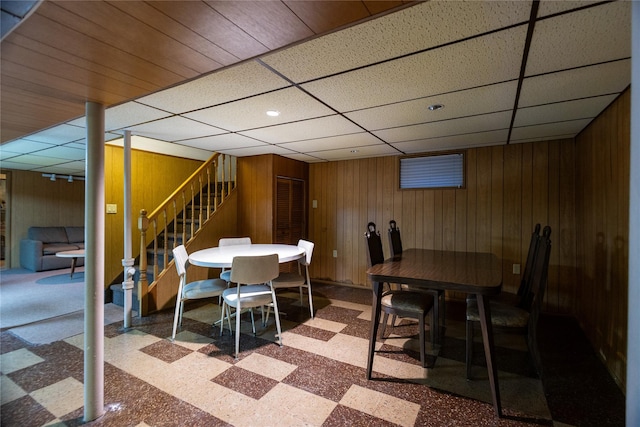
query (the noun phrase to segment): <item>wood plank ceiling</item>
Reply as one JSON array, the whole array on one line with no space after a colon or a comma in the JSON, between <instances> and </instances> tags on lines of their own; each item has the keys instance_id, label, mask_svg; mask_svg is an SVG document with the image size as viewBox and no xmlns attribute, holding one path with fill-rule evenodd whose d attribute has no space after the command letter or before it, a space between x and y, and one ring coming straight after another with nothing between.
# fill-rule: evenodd
<instances>
[{"instance_id":1,"label":"wood plank ceiling","mask_svg":"<svg viewBox=\"0 0 640 427\"><path fill-rule=\"evenodd\" d=\"M84 174L85 129L84 110L86 100L106 105L106 139L118 144L124 129L133 131L135 148L204 160L213 150L239 156L273 153L308 162L326 161L574 137L630 84L630 2L539 1L438 1L413 3L368 1L63 1L47 0L1 41L1 134L0 159L3 169L21 169L63 174ZM279 110L279 117L268 117L266 110ZM443 104L442 110L430 111L428 105Z\"/></svg>"}]
</instances>

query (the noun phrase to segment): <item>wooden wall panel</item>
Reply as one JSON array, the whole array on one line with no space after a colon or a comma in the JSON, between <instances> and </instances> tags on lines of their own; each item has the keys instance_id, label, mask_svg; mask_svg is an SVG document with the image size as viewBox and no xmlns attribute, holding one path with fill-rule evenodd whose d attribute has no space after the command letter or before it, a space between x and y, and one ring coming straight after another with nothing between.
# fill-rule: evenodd
<instances>
[{"instance_id":1,"label":"wooden wall panel","mask_svg":"<svg viewBox=\"0 0 640 427\"><path fill-rule=\"evenodd\" d=\"M310 200L318 200L318 208L310 210L310 237L316 244L311 272L314 278L365 287L370 287L366 274L367 254L363 235L369 221L375 222L382 235L384 256L390 254L387 235L388 221L395 218L401 230L404 247L455 250L475 250L492 252L503 259L504 288L516 291L521 277L512 273L513 263L520 264L522 269L534 224L551 225L555 236L575 236L572 205L575 180L570 166L567 173L559 171L575 153L573 139L540 143L477 148L466 151L466 189L402 190L398 188L398 157L390 157L310 164ZM554 272L546 306L551 311L571 314L572 300L558 295L572 292L575 273L575 241L557 238L554 242L554 253L559 246L569 245L554 257ZM332 258L332 249L338 249L338 258ZM451 298L464 298L464 295L450 294ZM564 203L561 216L560 201Z\"/></svg>"},{"instance_id":2,"label":"wooden wall panel","mask_svg":"<svg viewBox=\"0 0 640 427\"><path fill-rule=\"evenodd\" d=\"M28 227L37 225L42 226L67 225L84 226L84 215L85 181L68 182L62 179L53 182L37 173L16 170L12 171L11 206L12 217L11 252L11 268L19 268L19 241L26 237ZM142 208L149 210L153 209L168 197L178 184L184 181L202 162L178 158L141 151L132 150L132 208L130 213L134 229L132 233L133 243L132 249L134 258L139 254L139 234L137 230L137 219ZM122 270L124 232L123 191L123 148L107 145L105 149L105 202L118 205L118 213L105 216L105 284L109 284Z\"/></svg>"},{"instance_id":3,"label":"wooden wall panel","mask_svg":"<svg viewBox=\"0 0 640 427\"><path fill-rule=\"evenodd\" d=\"M575 159L576 193L576 239L577 280L574 289L569 290L575 295L574 310L593 346L623 390L626 383L626 367L628 284L629 163L630 151L630 92L628 89L584 131L576 139Z\"/></svg>"}]
</instances>

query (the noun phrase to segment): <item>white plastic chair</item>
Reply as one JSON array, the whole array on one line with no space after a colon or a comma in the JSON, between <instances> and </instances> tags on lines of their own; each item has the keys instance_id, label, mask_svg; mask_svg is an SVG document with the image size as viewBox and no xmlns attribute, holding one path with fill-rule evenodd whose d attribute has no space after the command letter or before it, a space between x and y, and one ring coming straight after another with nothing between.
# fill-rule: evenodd
<instances>
[{"instance_id":1,"label":"white plastic chair","mask_svg":"<svg viewBox=\"0 0 640 427\"><path fill-rule=\"evenodd\" d=\"M188 256L186 249L183 245L178 245L173 251L175 265L180 279L176 302L175 312L171 340L175 339L178 324L181 324L185 300L208 298L222 295L223 291L228 288L227 282L220 279L209 279L196 281L187 283L186 273L189 265Z\"/></svg>"},{"instance_id":2,"label":"white plastic chair","mask_svg":"<svg viewBox=\"0 0 640 427\"><path fill-rule=\"evenodd\" d=\"M249 245L252 243L250 237L243 237L239 238L225 238L219 239L218 247L226 246L241 245ZM220 274L220 279L227 281L228 285L231 281L231 270L227 268L223 268Z\"/></svg>"},{"instance_id":3,"label":"white plastic chair","mask_svg":"<svg viewBox=\"0 0 640 427\"><path fill-rule=\"evenodd\" d=\"M275 292L272 286L272 282L279 274L279 260L277 254L260 256L237 256L233 258L230 280L238 285L234 288L225 289L223 293L223 308L221 316L221 336L223 332L222 323L226 311L228 320L231 316L229 307L234 307L236 312L235 349L235 358L238 359L240 332L240 314L243 309L263 306L273 304L278 337L280 346L282 346L282 340L279 314ZM255 327L253 319L253 310L251 310L253 332L255 335Z\"/></svg>"},{"instance_id":4,"label":"white plastic chair","mask_svg":"<svg viewBox=\"0 0 640 427\"><path fill-rule=\"evenodd\" d=\"M314 243L302 239L298 241L298 247L304 249L306 255L298 260L298 272L281 273L277 278L273 280L273 285L274 289L299 287L300 299L302 305L303 293L303 289L307 287L310 313L312 319L314 315L312 293L311 285L308 268L311 262L314 247ZM267 319L269 315L269 310L267 313ZM304 273L302 270L304 267Z\"/></svg>"}]
</instances>

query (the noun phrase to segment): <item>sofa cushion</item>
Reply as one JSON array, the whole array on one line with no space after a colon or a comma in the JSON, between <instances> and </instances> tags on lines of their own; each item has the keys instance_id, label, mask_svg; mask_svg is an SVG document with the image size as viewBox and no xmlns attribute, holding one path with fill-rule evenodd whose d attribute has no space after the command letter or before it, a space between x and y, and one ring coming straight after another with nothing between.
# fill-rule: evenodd
<instances>
[{"instance_id":1,"label":"sofa cushion","mask_svg":"<svg viewBox=\"0 0 640 427\"><path fill-rule=\"evenodd\" d=\"M58 243L54 243L50 244L43 244L43 255L54 255L59 252L65 251L76 250L78 249L78 245L74 244Z\"/></svg>"},{"instance_id":2,"label":"sofa cushion","mask_svg":"<svg viewBox=\"0 0 640 427\"><path fill-rule=\"evenodd\" d=\"M42 241L44 243L68 243L67 235L64 227L30 227L28 230L28 238L32 240Z\"/></svg>"},{"instance_id":3,"label":"sofa cushion","mask_svg":"<svg viewBox=\"0 0 640 427\"><path fill-rule=\"evenodd\" d=\"M85 237L84 234L84 227L65 227L68 240L69 243L80 243L84 242Z\"/></svg>"}]
</instances>

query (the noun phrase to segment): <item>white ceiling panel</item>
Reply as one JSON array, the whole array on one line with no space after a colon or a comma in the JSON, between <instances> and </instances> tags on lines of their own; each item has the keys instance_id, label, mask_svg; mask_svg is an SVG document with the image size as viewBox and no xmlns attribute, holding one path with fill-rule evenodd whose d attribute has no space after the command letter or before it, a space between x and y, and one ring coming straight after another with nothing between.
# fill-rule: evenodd
<instances>
[{"instance_id":1,"label":"white ceiling panel","mask_svg":"<svg viewBox=\"0 0 640 427\"><path fill-rule=\"evenodd\" d=\"M178 114L200 109L288 86L288 82L255 61L249 61L233 66L189 82L139 99L140 103Z\"/></svg>"},{"instance_id":2,"label":"white ceiling panel","mask_svg":"<svg viewBox=\"0 0 640 427\"><path fill-rule=\"evenodd\" d=\"M241 135L233 133L224 134L201 138L192 139L180 141L179 144L211 151L215 148L216 151L228 149L256 147L267 145L266 143Z\"/></svg>"},{"instance_id":3,"label":"white ceiling panel","mask_svg":"<svg viewBox=\"0 0 640 427\"><path fill-rule=\"evenodd\" d=\"M50 148L55 145L53 144L38 142L32 140L26 139L22 139L20 140L14 141L1 145L2 149L0 151L0 155L5 158L3 153L10 153L14 154L16 153L27 154L39 151L48 148Z\"/></svg>"},{"instance_id":4,"label":"white ceiling panel","mask_svg":"<svg viewBox=\"0 0 640 427\"><path fill-rule=\"evenodd\" d=\"M318 117L331 115L336 113L296 87L290 87L265 94L213 107L184 114L184 116L231 131L249 130L248 125L255 128L275 125ZM280 115L272 118L265 113L270 110L280 111Z\"/></svg>"},{"instance_id":5,"label":"white ceiling panel","mask_svg":"<svg viewBox=\"0 0 640 427\"><path fill-rule=\"evenodd\" d=\"M65 160L57 158L42 156L35 154L29 154L18 157L12 158L11 161L17 163L21 163L31 165L34 167L60 164L65 162Z\"/></svg>"},{"instance_id":6,"label":"white ceiling panel","mask_svg":"<svg viewBox=\"0 0 640 427\"><path fill-rule=\"evenodd\" d=\"M616 94L556 103L518 109L514 123L514 127L520 127L538 124L595 117L615 99L617 95Z\"/></svg>"},{"instance_id":7,"label":"white ceiling panel","mask_svg":"<svg viewBox=\"0 0 640 427\"><path fill-rule=\"evenodd\" d=\"M33 170L45 173L52 173L64 175L72 175L85 176L85 161L73 161L71 162L62 163L52 166L38 168L34 168Z\"/></svg>"},{"instance_id":8,"label":"white ceiling panel","mask_svg":"<svg viewBox=\"0 0 640 427\"><path fill-rule=\"evenodd\" d=\"M265 145L259 146L246 148L228 149L218 151L224 154L241 157L246 156L251 156L267 154L276 154L284 156L295 155L296 153L284 148L278 146L272 145Z\"/></svg>"},{"instance_id":9,"label":"white ceiling panel","mask_svg":"<svg viewBox=\"0 0 640 427\"><path fill-rule=\"evenodd\" d=\"M397 150L386 144L377 144L375 145L358 147L356 148L346 148L316 152L310 152L309 154L328 161L350 160L363 158L383 156L394 155L399 154Z\"/></svg>"},{"instance_id":10,"label":"white ceiling panel","mask_svg":"<svg viewBox=\"0 0 640 427\"><path fill-rule=\"evenodd\" d=\"M517 79L519 75L520 65L527 27L523 25L515 28L498 32L479 38L473 39L392 61L304 84L303 88L339 111L345 112L403 101Z\"/></svg>"},{"instance_id":11,"label":"white ceiling panel","mask_svg":"<svg viewBox=\"0 0 640 427\"><path fill-rule=\"evenodd\" d=\"M420 139L433 138L464 134L470 134L476 132L485 132L495 130L508 129L510 124L511 116L511 111L503 112L454 119L416 125L383 130L372 132L386 142L393 143Z\"/></svg>"},{"instance_id":12,"label":"white ceiling panel","mask_svg":"<svg viewBox=\"0 0 640 427\"><path fill-rule=\"evenodd\" d=\"M307 140L339 135L357 133L363 130L343 117L336 115L331 116L298 122L263 128L242 132L243 135L273 144L280 144L288 142Z\"/></svg>"},{"instance_id":13,"label":"white ceiling panel","mask_svg":"<svg viewBox=\"0 0 640 427\"><path fill-rule=\"evenodd\" d=\"M131 136L131 148L138 150L151 152L178 157L205 161L211 157L212 153L209 151L167 142L136 135ZM119 139L108 142L110 145L124 147L124 139Z\"/></svg>"},{"instance_id":14,"label":"white ceiling panel","mask_svg":"<svg viewBox=\"0 0 640 427\"><path fill-rule=\"evenodd\" d=\"M325 150L333 150L341 148L350 148L380 144L384 143L370 133L361 132L361 133L342 135L324 138L287 143L278 145L291 150L302 152L313 152Z\"/></svg>"},{"instance_id":15,"label":"white ceiling panel","mask_svg":"<svg viewBox=\"0 0 640 427\"><path fill-rule=\"evenodd\" d=\"M526 139L529 140L543 138L554 139L564 135L576 135L590 123L591 119L582 119L578 120L575 120L531 126L519 127L513 127L511 138L514 141Z\"/></svg>"},{"instance_id":16,"label":"white ceiling panel","mask_svg":"<svg viewBox=\"0 0 640 427\"><path fill-rule=\"evenodd\" d=\"M631 53L631 41L629 36L631 29L631 1L618 1L567 14L561 15L536 22L526 67L526 76L528 76L630 57Z\"/></svg>"},{"instance_id":17,"label":"white ceiling panel","mask_svg":"<svg viewBox=\"0 0 640 427\"><path fill-rule=\"evenodd\" d=\"M442 45L515 24L526 22L529 18L530 1L505 1L497 2L475 1L445 1L425 1L390 15L383 20L372 20L344 30L265 56L264 62L268 64L295 82L300 83L325 76L353 69L437 46ZM323 51L326 55L317 55Z\"/></svg>"},{"instance_id":18,"label":"white ceiling panel","mask_svg":"<svg viewBox=\"0 0 640 427\"><path fill-rule=\"evenodd\" d=\"M43 156L49 157L57 159L70 160L84 160L86 151L66 146L57 146L52 148L51 148L40 151L36 154Z\"/></svg>"},{"instance_id":19,"label":"white ceiling panel","mask_svg":"<svg viewBox=\"0 0 640 427\"><path fill-rule=\"evenodd\" d=\"M600 0L564 0L560 1L556 0L541 0L539 6L538 15L537 13L538 18L546 17L547 16L568 11L575 9L578 9L598 3L603 2Z\"/></svg>"},{"instance_id":20,"label":"white ceiling panel","mask_svg":"<svg viewBox=\"0 0 640 427\"><path fill-rule=\"evenodd\" d=\"M440 151L454 149L458 149L490 145L503 144L507 142L508 134L508 130L499 130L472 134L451 136L395 143L392 145L401 151L408 154L423 153L431 151Z\"/></svg>"},{"instance_id":21,"label":"white ceiling panel","mask_svg":"<svg viewBox=\"0 0 640 427\"><path fill-rule=\"evenodd\" d=\"M171 116L174 114L134 102L130 102L105 109L105 130L112 131L126 128L129 126L152 121ZM80 127L86 128L86 117L84 116L67 123Z\"/></svg>"},{"instance_id":22,"label":"white ceiling panel","mask_svg":"<svg viewBox=\"0 0 640 427\"><path fill-rule=\"evenodd\" d=\"M517 81L512 81L505 83L497 84L430 97L351 112L344 115L369 130L376 130L455 118L513 109L513 101L517 87ZM433 111L428 110L428 105L441 104L444 108Z\"/></svg>"},{"instance_id":23,"label":"white ceiling panel","mask_svg":"<svg viewBox=\"0 0 640 427\"><path fill-rule=\"evenodd\" d=\"M524 79L518 107L532 106L615 93L620 93L630 83L630 60L624 60L613 62L533 77Z\"/></svg>"},{"instance_id":24,"label":"white ceiling panel","mask_svg":"<svg viewBox=\"0 0 640 427\"><path fill-rule=\"evenodd\" d=\"M225 133L226 131L215 127L179 116L174 116L168 118L133 126L129 128L133 134L159 140L170 141L177 141L185 139L195 138Z\"/></svg>"},{"instance_id":25,"label":"white ceiling panel","mask_svg":"<svg viewBox=\"0 0 640 427\"><path fill-rule=\"evenodd\" d=\"M66 124L63 124L44 130L38 133L27 136L26 139L39 142L58 145L84 138L86 138L86 129L79 127Z\"/></svg>"}]
</instances>

